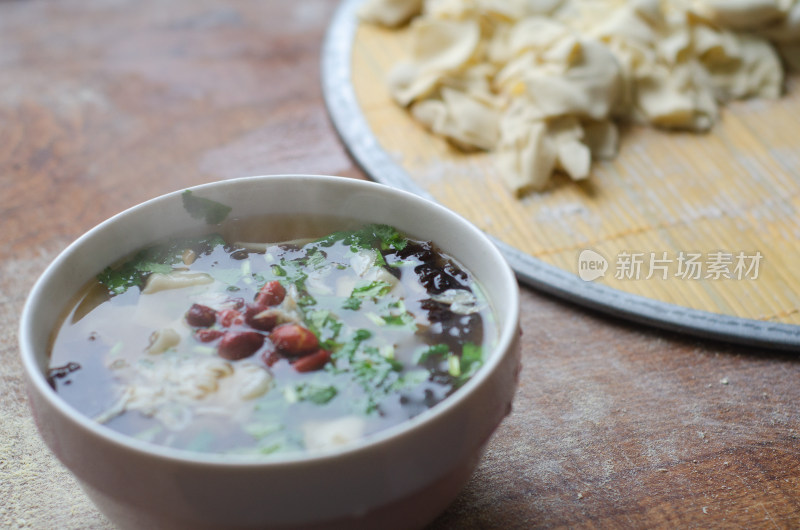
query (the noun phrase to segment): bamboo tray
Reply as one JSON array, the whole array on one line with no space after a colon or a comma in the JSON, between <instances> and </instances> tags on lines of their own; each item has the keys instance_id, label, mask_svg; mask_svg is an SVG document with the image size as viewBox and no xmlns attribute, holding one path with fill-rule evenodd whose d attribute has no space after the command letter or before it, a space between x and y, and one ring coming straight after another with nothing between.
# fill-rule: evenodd
<instances>
[{"instance_id":1,"label":"bamboo tray","mask_svg":"<svg viewBox=\"0 0 800 530\"><path fill-rule=\"evenodd\" d=\"M515 198L504 186L487 154L463 154L423 129L390 99L385 83L386 72L407 51L407 33L358 24L355 13L362 0L344 0L333 19L323 48L323 91L332 121L354 158L374 180L426 196L463 215L493 237L524 283L609 313L662 327L726 340L787 349L800 349L800 122L800 78L789 78L786 97L776 101L756 100L732 104L723 110L721 122L708 134L672 133L635 126L622 130L620 155L613 161L594 164L589 182L578 184L557 177L546 191ZM607 267L603 276L592 275L591 263Z\"/></svg>"}]
</instances>

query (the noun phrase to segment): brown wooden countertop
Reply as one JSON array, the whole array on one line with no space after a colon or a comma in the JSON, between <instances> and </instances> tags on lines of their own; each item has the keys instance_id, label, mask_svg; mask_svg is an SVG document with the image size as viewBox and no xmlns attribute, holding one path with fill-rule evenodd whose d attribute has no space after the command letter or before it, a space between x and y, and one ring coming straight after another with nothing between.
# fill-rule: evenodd
<instances>
[{"instance_id":1,"label":"brown wooden countertop","mask_svg":"<svg viewBox=\"0 0 800 530\"><path fill-rule=\"evenodd\" d=\"M194 1L1 0L0 9L0 371L0 527L65 528L110 527L39 439L26 402L16 341L19 312L33 282L52 258L78 235L117 212L156 195L213 180L268 173L318 173L363 178L332 129L320 94L319 61L322 38L336 4L335 0ZM796 354L782 354L698 340L618 321L523 288L523 371L513 413L502 424L468 487L431 528L633 527L684 527L800 528L800 363Z\"/></svg>"}]
</instances>

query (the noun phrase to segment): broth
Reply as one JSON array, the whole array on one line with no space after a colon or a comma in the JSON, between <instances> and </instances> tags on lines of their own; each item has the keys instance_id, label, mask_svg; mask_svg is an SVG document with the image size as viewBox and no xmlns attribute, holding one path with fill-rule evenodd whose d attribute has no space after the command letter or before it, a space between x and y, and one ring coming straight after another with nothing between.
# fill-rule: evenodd
<instances>
[{"instance_id":1,"label":"broth","mask_svg":"<svg viewBox=\"0 0 800 530\"><path fill-rule=\"evenodd\" d=\"M489 304L468 272L431 243L408 238L386 225L357 226L347 221L326 219L313 225L290 222L284 217L227 221L219 233L179 238L154 245L107 269L83 290L53 338L49 380L58 393L77 410L119 432L157 444L195 451L255 454L271 454L310 450L346 443L414 417L452 394L476 372L494 343L496 332Z\"/></svg>"}]
</instances>

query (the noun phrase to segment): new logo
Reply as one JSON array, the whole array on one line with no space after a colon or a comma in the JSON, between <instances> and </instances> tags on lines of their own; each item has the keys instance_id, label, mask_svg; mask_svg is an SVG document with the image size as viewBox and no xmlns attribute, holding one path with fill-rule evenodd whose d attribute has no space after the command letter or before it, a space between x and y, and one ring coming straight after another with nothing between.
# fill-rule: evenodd
<instances>
[{"instance_id":1,"label":"new logo","mask_svg":"<svg viewBox=\"0 0 800 530\"><path fill-rule=\"evenodd\" d=\"M595 251L590 249L584 249L580 254L578 260L578 274L581 279L588 282L593 281L602 276L604 276L608 268L608 261L602 255Z\"/></svg>"}]
</instances>

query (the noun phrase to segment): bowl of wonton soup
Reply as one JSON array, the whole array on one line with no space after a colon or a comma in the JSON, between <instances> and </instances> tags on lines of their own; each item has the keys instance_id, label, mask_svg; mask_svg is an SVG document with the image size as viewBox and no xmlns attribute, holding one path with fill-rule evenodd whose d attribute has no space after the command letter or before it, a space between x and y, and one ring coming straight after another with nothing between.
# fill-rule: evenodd
<instances>
[{"instance_id":1,"label":"bowl of wonton soup","mask_svg":"<svg viewBox=\"0 0 800 530\"><path fill-rule=\"evenodd\" d=\"M130 208L86 232L59 255L37 281L23 309L19 338L32 411L42 438L101 511L121 528L414 528L424 526L448 506L468 480L493 432L511 409L520 364L518 287L513 273L495 246L481 231L448 209L409 193L371 182L328 176L280 175L235 179L179 190Z\"/></svg>"}]
</instances>

